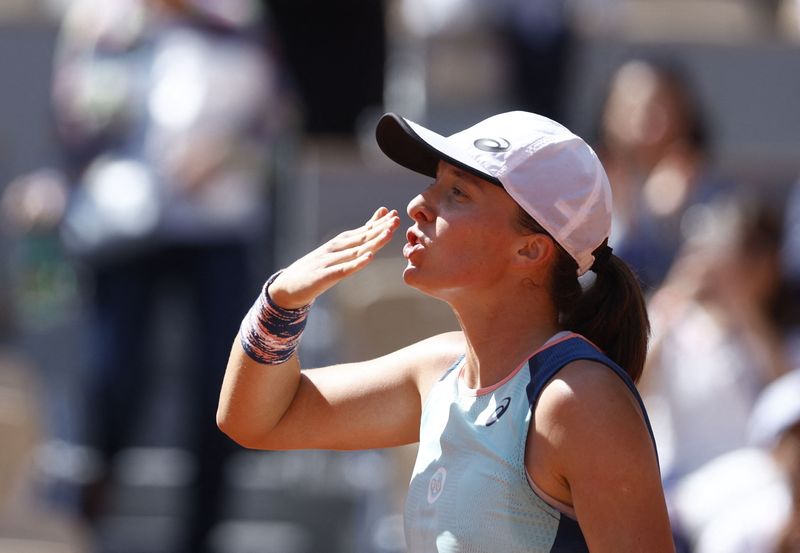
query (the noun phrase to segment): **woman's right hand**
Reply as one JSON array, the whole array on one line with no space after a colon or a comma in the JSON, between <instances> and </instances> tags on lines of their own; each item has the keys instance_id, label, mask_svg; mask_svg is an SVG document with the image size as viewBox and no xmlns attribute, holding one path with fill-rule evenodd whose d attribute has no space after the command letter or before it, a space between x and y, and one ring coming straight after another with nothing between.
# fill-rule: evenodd
<instances>
[{"instance_id":1,"label":"woman's right hand","mask_svg":"<svg viewBox=\"0 0 800 553\"><path fill-rule=\"evenodd\" d=\"M399 226L400 220L397 212L381 206L364 225L355 229L345 231L293 263L288 267L270 284L268 293L275 304L286 309L296 309L311 303L314 299L346 277L364 268L374 257L375 253L390 241L394 232Z\"/></svg>"}]
</instances>

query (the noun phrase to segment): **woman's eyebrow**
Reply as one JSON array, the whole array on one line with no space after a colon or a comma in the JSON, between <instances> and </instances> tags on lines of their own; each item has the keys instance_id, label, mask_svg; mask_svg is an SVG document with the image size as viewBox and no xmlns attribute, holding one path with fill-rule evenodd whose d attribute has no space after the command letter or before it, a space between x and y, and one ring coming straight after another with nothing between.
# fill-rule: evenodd
<instances>
[{"instance_id":1,"label":"woman's eyebrow","mask_svg":"<svg viewBox=\"0 0 800 553\"><path fill-rule=\"evenodd\" d=\"M471 174L456 168L452 168L451 170L454 176L467 183L478 188L481 188L481 184L479 178Z\"/></svg>"}]
</instances>

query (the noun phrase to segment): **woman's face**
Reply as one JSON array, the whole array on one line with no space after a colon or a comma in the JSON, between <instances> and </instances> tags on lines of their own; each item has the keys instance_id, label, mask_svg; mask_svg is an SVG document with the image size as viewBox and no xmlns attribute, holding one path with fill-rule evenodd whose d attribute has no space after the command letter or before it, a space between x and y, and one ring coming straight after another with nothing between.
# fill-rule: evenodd
<instances>
[{"instance_id":1,"label":"woman's face","mask_svg":"<svg viewBox=\"0 0 800 553\"><path fill-rule=\"evenodd\" d=\"M505 276L517 250L521 233L515 223L519 207L503 189L444 162L439 162L436 180L408 204L407 212L414 223L407 233L407 242L403 250L408 263L403 275L404 281L425 293L443 299L451 297L453 293L466 290L479 291L497 283Z\"/></svg>"}]
</instances>

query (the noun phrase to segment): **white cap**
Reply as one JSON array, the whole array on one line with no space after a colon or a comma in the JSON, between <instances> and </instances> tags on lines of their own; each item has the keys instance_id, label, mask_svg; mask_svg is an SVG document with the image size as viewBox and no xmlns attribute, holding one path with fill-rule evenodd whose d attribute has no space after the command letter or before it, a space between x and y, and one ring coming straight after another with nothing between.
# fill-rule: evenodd
<instances>
[{"instance_id":1,"label":"white cap","mask_svg":"<svg viewBox=\"0 0 800 553\"><path fill-rule=\"evenodd\" d=\"M390 159L405 167L435 178L438 161L443 160L501 187L576 260L579 276L589 270L595 259L595 252L609 236L611 224L611 190L606 173L594 151L579 137L557 122L533 113L517 111L495 115L449 137L443 136L393 113L385 114L377 124L376 135L379 146Z\"/></svg>"}]
</instances>

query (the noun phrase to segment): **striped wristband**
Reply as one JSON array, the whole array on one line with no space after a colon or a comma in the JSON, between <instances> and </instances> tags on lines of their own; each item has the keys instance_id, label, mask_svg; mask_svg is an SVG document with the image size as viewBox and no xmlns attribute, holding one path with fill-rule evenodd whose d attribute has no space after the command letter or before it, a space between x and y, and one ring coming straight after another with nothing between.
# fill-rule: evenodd
<instances>
[{"instance_id":1,"label":"striped wristband","mask_svg":"<svg viewBox=\"0 0 800 553\"><path fill-rule=\"evenodd\" d=\"M295 351L306 324L307 317L311 304L295 309L285 309L275 304L269 296L268 287L280 275L280 270L270 277L264 286L261 293L243 320L240 329L241 346L250 358L262 364L273 365L285 363Z\"/></svg>"}]
</instances>

